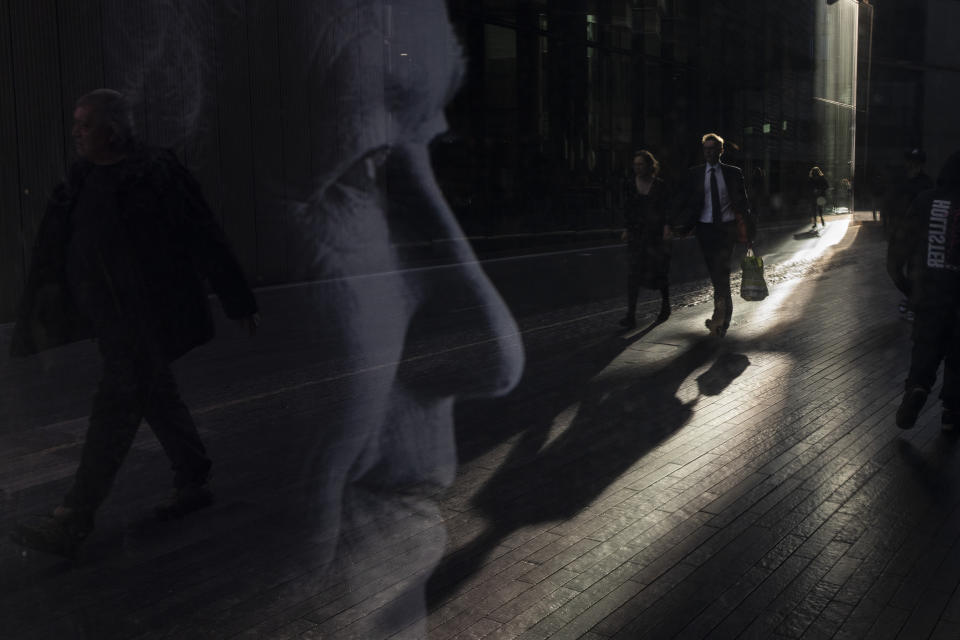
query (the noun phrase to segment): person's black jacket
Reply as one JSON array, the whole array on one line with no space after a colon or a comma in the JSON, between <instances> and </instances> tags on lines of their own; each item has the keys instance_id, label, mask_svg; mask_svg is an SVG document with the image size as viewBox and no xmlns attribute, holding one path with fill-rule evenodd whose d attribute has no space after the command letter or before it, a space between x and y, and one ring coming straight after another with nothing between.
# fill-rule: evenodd
<instances>
[{"instance_id":1,"label":"person's black jacket","mask_svg":"<svg viewBox=\"0 0 960 640\"><path fill-rule=\"evenodd\" d=\"M128 253L122 261L100 260L106 279L130 294L114 301L115 311L131 331L146 333L158 341L165 355L172 360L213 338L214 328L204 280L208 280L228 317L241 319L258 311L255 298L222 230L205 201L198 183L170 150L139 148L125 158L118 190L119 232ZM23 356L93 336L93 327L79 310L68 288L66 256L71 234L71 213L93 164L83 160L72 165L67 180L54 188L33 247L30 267L11 341L10 355ZM110 269L107 264L130 264L130 269Z\"/></svg>"},{"instance_id":2,"label":"person's black jacket","mask_svg":"<svg viewBox=\"0 0 960 640\"><path fill-rule=\"evenodd\" d=\"M824 175L815 175L807 178L811 194L815 199L819 197L825 197L829 188L829 184Z\"/></svg>"},{"instance_id":3,"label":"person's black jacket","mask_svg":"<svg viewBox=\"0 0 960 640\"><path fill-rule=\"evenodd\" d=\"M661 178L655 177L647 195L642 197L637 193L635 177L631 177L622 183L621 207L628 243L633 244L640 242L641 238L658 243L663 241L663 229L667 222L670 204L670 195L666 184Z\"/></svg>"},{"instance_id":4,"label":"person's black jacket","mask_svg":"<svg viewBox=\"0 0 960 640\"><path fill-rule=\"evenodd\" d=\"M935 189L925 191L916 197L902 221L897 226L888 246L887 271L897 288L910 297L915 307L960 302L960 151L948 158L941 172Z\"/></svg>"},{"instance_id":5,"label":"person's black jacket","mask_svg":"<svg viewBox=\"0 0 960 640\"><path fill-rule=\"evenodd\" d=\"M690 168L679 191L670 225L678 234L686 234L694 228L702 212L705 194L704 181L706 166L702 164ZM740 230L739 242L751 242L755 239L757 228L757 221L752 211L746 192L743 174L737 166L719 163L727 190Z\"/></svg>"},{"instance_id":6,"label":"person's black jacket","mask_svg":"<svg viewBox=\"0 0 960 640\"><path fill-rule=\"evenodd\" d=\"M882 204L881 214L888 239L893 237L898 227L905 217L910 205L919 194L935 187L934 183L930 176L921 171L917 175L907 178L892 188Z\"/></svg>"}]
</instances>

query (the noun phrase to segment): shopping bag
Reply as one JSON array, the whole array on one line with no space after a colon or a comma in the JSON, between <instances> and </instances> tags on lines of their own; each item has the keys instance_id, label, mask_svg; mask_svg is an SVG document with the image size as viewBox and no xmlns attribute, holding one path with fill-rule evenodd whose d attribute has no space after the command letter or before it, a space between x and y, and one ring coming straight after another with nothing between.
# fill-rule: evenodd
<instances>
[{"instance_id":1,"label":"shopping bag","mask_svg":"<svg viewBox=\"0 0 960 640\"><path fill-rule=\"evenodd\" d=\"M744 300L751 301L756 301L763 300L768 294L768 289L764 277L764 269L762 257L755 255L752 248L749 248L741 263L742 275L740 295Z\"/></svg>"}]
</instances>

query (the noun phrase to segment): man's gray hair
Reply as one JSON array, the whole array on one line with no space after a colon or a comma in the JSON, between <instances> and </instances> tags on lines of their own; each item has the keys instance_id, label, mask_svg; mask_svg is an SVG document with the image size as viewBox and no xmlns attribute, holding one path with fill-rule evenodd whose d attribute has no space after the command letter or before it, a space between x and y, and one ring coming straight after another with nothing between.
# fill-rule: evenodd
<instances>
[{"instance_id":1,"label":"man's gray hair","mask_svg":"<svg viewBox=\"0 0 960 640\"><path fill-rule=\"evenodd\" d=\"M121 93L112 89L102 88L93 91L79 98L76 103L77 107L86 106L92 108L99 124L103 124L110 128L113 133L111 140L112 147L116 150L128 150L135 144L136 136L132 107L128 99Z\"/></svg>"}]
</instances>

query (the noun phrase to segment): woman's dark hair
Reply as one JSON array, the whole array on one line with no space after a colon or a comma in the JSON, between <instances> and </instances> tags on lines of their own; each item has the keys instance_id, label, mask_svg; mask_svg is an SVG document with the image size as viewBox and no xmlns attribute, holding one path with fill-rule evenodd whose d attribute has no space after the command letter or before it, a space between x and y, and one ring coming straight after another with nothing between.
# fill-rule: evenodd
<instances>
[{"instance_id":1,"label":"woman's dark hair","mask_svg":"<svg viewBox=\"0 0 960 640\"><path fill-rule=\"evenodd\" d=\"M643 157L652 168L652 173L655 178L658 175L660 170L660 164L650 151L643 149L634 151L633 158Z\"/></svg>"}]
</instances>

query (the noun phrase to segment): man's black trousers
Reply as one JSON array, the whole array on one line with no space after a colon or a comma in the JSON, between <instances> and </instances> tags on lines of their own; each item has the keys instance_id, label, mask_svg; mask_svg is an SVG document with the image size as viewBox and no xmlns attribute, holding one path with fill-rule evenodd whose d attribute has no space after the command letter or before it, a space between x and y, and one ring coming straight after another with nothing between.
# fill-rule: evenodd
<instances>
[{"instance_id":1,"label":"man's black trousers","mask_svg":"<svg viewBox=\"0 0 960 640\"><path fill-rule=\"evenodd\" d=\"M135 437L141 419L146 419L173 465L175 487L206 482L211 464L189 411L181 399L176 382L156 340L125 338L121 334L98 338L98 344L103 360L103 373L93 401L88 430L74 484L64 501L65 506L92 514L106 497Z\"/></svg>"},{"instance_id":2,"label":"man's black trousers","mask_svg":"<svg viewBox=\"0 0 960 640\"><path fill-rule=\"evenodd\" d=\"M948 296L944 296L934 305L916 304L913 331L913 343L910 368L905 388L921 387L929 391L936 381L936 374L941 362L944 362L944 376L941 395L944 407L955 411L960 409L960 326L960 314L955 304L950 304Z\"/></svg>"},{"instance_id":3,"label":"man's black trousers","mask_svg":"<svg viewBox=\"0 0 960 640\"><path fill-rule=\"evenodd\" d=\"M737 229L735 222L713 223L701 223L697 224L696 233L697 239L711 280L714 292L714 308L718 308L718 302L723 301L724 325L729 326L733 308L730 281L731 270L730 265L736 240Z\"/></svg>"}]
</instances>

